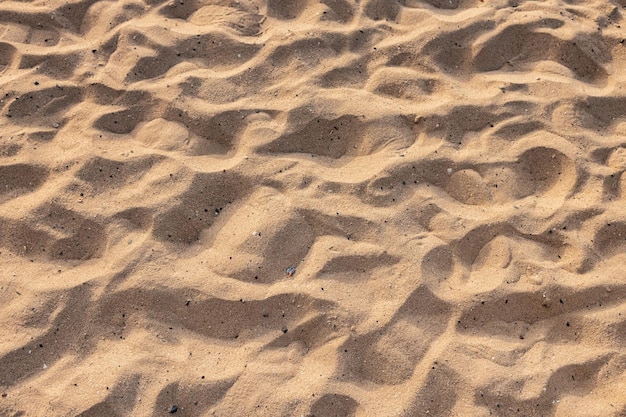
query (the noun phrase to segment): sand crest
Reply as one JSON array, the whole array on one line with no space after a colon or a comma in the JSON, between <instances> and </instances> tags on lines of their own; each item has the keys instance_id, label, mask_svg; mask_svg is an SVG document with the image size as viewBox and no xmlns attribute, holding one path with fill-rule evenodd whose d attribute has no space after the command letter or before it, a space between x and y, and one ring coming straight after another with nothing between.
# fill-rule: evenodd
<instances>
[{"instance_id":1,"label":"sand crest","mask_svg":"<svg viewBox=\"0 0 626 417\"><path fill-rule=\"evenodd\" d=\"M626 416L626 99L626 3L622 0L227 0L3 0L0 5L0 416L6 416L435 416Z\"/></svg>"}]
</instances>

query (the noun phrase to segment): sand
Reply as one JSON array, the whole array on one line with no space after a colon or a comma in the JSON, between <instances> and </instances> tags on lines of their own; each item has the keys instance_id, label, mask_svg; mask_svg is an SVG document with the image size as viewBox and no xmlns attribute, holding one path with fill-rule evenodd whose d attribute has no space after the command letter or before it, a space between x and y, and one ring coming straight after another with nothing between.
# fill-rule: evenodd
<instances>
[{"instance_id":1,"label":"sand","mask_svg":"<svg viewBox=\"0 0 626 417\"><path fill-rule=\"evenodd\" d=\"M0 416L553 416L626 416L626 4L625 0L119 0L3 0L0 9Z\"/></svg>"}]
</instances>

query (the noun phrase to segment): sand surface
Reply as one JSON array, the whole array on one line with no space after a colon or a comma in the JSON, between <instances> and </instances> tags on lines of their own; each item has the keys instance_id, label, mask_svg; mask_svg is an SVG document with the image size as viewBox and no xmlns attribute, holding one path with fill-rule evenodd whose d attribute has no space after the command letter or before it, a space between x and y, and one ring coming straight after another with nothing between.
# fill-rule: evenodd
<instances>
[{"instance_id":1,"label":"sand surface","mask_svg":"<svg viewBox=\"0 0 626 417\"><path fill-rule=\"evenodd\" d=\"M0 416L8 416L216 416L626 416L626 0L119 0L2 0L0 6Z\"/></svg>"}]
</instances>

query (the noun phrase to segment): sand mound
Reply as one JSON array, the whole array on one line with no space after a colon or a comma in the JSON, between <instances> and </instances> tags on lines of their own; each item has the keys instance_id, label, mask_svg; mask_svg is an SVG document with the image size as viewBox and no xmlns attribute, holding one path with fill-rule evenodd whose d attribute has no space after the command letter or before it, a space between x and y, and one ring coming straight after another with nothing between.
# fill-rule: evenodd
<instances>
[{"instance_id":1,"label":"sand mound","mask_svg":"<svg viewBox=\"0 0 626 417\"><path fill-rule=\"evenodd\" d=\"M13 416L318 416L626 416L626 284L623 271L626 260L626 26L624 1L404 0L30 0L0 1L0 327L0 415Z\"/></svg>"}]
</instances>

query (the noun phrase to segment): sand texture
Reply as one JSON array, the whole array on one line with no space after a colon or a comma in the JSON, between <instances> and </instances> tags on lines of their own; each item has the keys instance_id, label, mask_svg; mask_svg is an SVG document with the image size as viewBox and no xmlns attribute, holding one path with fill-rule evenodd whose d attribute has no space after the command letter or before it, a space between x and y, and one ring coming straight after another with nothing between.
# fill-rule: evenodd
<instances>
[{"instance_id":1,"label":"sand texture","mask_svg":"<svg viewBox=\"0 0 626 417\"><path fill-rule=\"evenodd\" d=\"M122 417L127 416L479 416L626 416L626 0L1 0L0 11L0 416Z\"/></svg>"}]
</instances>

